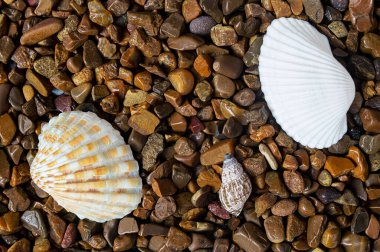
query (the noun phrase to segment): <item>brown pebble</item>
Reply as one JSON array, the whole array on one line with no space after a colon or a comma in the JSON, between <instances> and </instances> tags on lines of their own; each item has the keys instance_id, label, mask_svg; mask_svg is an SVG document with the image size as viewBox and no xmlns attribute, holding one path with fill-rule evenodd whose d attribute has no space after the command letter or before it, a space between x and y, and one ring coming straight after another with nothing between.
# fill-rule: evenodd
<instances>
[{"instance_id":1,"label":"brown pebble","mask_svg":"<svg viewBox=\"0 0 380 252\"><path fill-rule=\"evenodd\" d=\"M153 179L152 184L152 188L155 193L160 197L174 195L177 190L175 186L171 180L169 179Z\"/></svg>"},{"instance_id":2,"label":"brown pebble","mask_svg":"<svg viewBox=\"0 0 380 252\"><path fill-rule=\"evenodd\" d=\"M355 167L351 160L346 158L332 156L328 156L325 165L325 169L329 171L331 175L335 178L348 173L354 169Z\"/></svg>"},{"instance_id":3,"label":"brown pebble","mask_svg":"<svg viewBox=\"0 0 380 252\"><path fill-rule=\"evenodd\" d=\"M314 216L313 216L308 219L307 230L307 241L308 245L312 248L316 248L320 244L325 227L327 223L327 217L324 215L316 215Z\"/></svg>"},{"instance_id":4,"label":"brown pebble","mask_svg":"<svg viewBox=\"0 0 380 252\"><path fill-rule=\"evenodd\" d=\"M138 132L143 135L148 135L152 134L159 123L159 119L152 113L148 111L143 109L131 116L128 122L129 126Z\"/></svg>"},{"instance_id":5,"label":"brown pebble","mask_svg":"<svg viewBox=\"0 0 380 252\"><path fill-rule=\"evenodd\" d=\"M23 45L32 45L37 43L53 35L62 29L63 25L61 20L57 18L49 18L42 21L35 25L20 37L20 43Z\"/></svg>"},{"instance_id":6,"label":"brown pebble","mask_svg":"<svg viewBox=\"0 0 380 252\"><path fill-rule=\"evenodd\" d=\"M205 152L201 154L200 158L200 162L204 165L210 165L217 164L223 162L225 154L229 154L228 153L232 154L233 152L234 145L233 140L224 140L215 144L209 149Z\"/></svg>"},{"instance_id":7,"label":"brown pebble","mask_svg":"<svg viewBox=\"0 0 380 252\"><path fill-rule=\"evenodd\" d=\"M281 217L272 215L264 220L264 226L266 234L269 240L270 241L274 243L280 243L284 241L285 239L285 230L283 222Z\"/></svg>"},{"instance_id":8,"label":"brown pebble","mask_svg":"<svg viewBox=\"0 0 380 252\"><path fill-rule=\"evenodd\" d=\"M1 145L6 146L10 144L16 132L16 126L13 120L10 115L6 113L0 116L0 141Z\"/></svg>"},{"instance_id":9,"label":"brown pebble","mask_svg":"<svg viewBox=\"0 0 380 252\"><path fill-rule=\"evenodd\" d=\"M295 201L288 199L284 199L279 201L271 208L272 215L273 214L277 216L283 216L281 217L287 216L294 213L297 209L297 204Z\"/></svg>"},{"instance_id":10,"label":"brown pebble","mask_svg":"<svg viewBox=\"0 0 380 252\"><path fill-rule=\"evenodd\" d=\"M191 72L187 70L183 69L177 69L169 73L168 77L170 81L175 89L181 95L186 95L190 93L193 89L194 85L194 78Z\"/></svg>"},{"instance_id":11,"label":"brown pebble","mask_svg":"<svg viewBox=\"0 0 380 252\"><path fill-rule=\"evenodd\" d=\"M243 61L240 59L234 56L230 55L221 55L216 57L213 64L213 68L216 72L226 76L232 79L237 79L241 74L243 70Z\"/></svg>"},{"instance_id":12,"label":"brown pebble","mask_svg":"<svg viewBox=\"0 0 380 252\"><path fill-rule=\"evenodd\" d=\"M283 172L284 181L286 185L292 193L303 193L303 192L305 188L305 184L301 174L299 172L295 171L287 171L287 170Z\"/></svg>"}]
</instances>

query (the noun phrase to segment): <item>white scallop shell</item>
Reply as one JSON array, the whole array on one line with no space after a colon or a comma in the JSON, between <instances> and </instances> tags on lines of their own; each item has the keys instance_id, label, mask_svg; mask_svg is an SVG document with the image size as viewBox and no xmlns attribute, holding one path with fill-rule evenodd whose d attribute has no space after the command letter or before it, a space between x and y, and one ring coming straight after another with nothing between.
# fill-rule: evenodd
<instances>
[{"instance_id":1,"label":"white scallop shell","mask_svg":"<svg viewBox=\"0 0 380 252\"><path fill-rule=\"evenodd\" d=\"M111 126L108 122L97 117L94 113L74 111L62 113L58 116L51 119L49 123L43 126L39 139L38 152L31 166L31 175L34 182L42 189L48 193L63 207L68 211L75 213L80 218L100 222L123 217L135 209L140 202L142 194L142 182L139 176L139 164L134 160L130 146L126 145L120 133Z\"/></svg>"},{"instance_id":2,"label":"white scallop shell","mask_svg":"<svg viewBox=\"0 0 380 252\"><path fill-rule=\"evenodd\" d=\"M329 44L328 39L307 22L291 18L280 18L271 23L264 38L259 58L259 69L262 88L268 105L274 117L288 135L303 145L314 148L324 148L336 143L347 131L346 114L355 96L355 85L350 75L346 70L333 56Z\"/></svg>"},{"instance_id":3,"label":"white scallop shell","mask_svg":"<svg viewBox=\"0 0 380 252\"><path fill-rule=\"evenodd\" d=\"M223 163L222 172L222 182L221 187L219 191L219 198L223 208L233 215L238 216L241 212L243 208L245 203L249 197L251 193L252 189L252 185L250 179L243 169L242 165L233 157L227 154Z\"/></svg>"}]
</instances>

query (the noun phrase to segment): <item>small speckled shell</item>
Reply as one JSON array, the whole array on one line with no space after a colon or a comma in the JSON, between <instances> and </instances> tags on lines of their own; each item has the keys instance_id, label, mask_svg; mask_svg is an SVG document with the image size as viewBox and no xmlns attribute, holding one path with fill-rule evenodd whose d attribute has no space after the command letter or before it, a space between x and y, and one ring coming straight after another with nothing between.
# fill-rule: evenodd
<instances>
[{"instance_id":1,"label":"small speckled shell","mask_svg":"<svg viewBox=\"0 0 380 252\"><path fill-rule=\"evenodd\" d=\"M221 187L219 191L219 198L223 207L230 213L236 216L240 214L243 208L245 203L251 194L252 188L251 182L249 177L244 171L242 166L235 158L231 157L227 157L224 161L223 165L222 176L222 183Z\"/></svg>"},{"instance_id":2,"label":"small speckled shell","mask_svg":"<svg viewBox=\"0 0 380 252\"><path fill-rule=\"evenodd\" d=\"M139 176L139 164L134 160L130 146L126 145L120 133L111 126L108 122L97 117L94 113L74 111L62 113L58 116L50 120L50 122L42 128L42 132L39 137L39 150L31 166L31 175L34 182L42 189L48 193L63 207L68 211L75 213L80 218L100 222L123 217L135 209L140 202L142 194L142 182Z\"/></svg>"}]
</instances>

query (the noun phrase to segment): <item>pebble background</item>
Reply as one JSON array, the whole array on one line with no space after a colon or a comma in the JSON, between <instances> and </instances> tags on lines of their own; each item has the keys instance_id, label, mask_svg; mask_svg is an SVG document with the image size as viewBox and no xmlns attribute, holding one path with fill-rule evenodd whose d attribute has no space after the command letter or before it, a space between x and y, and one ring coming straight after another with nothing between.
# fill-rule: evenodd
<instances>
[{"instance_id":1,"label":"pebble background","mask_svg":"<svg viewBox=\"0 0 380 252\"><path fill-rule=\"evenodd\" d=\"M92 0L0 0L0 251L16 252L69 251L200 251L228 252L247 251L380 252L380 222L380 38L379 34L380 2L375 0L112 0L105 1ZM102 224L80 219L66 211L30 181L29 167L36 153L42 125L61 112L74 110L91 111L110 122L122 133L140 164L144 186L142 204L127 217ZM348 113L348 133L336 144L324 150L310 149L295 142L283 132L268 110L261 90L258 69L258 57L265 32L271 21L281 17L294 17L308 21L329 38L334 56L349 70L356 83L356 97ZM249 175L253 185L253 193L239 216L232 216L221 207L217 193L221 185L221 164L225 153L233 153Z\"/></svg>"}]
</instances>

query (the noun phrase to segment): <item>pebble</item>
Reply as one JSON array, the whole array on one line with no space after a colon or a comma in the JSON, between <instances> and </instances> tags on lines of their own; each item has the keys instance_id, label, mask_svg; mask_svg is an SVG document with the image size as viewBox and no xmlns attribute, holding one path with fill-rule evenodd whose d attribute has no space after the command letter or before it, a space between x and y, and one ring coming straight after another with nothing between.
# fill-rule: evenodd
<instances>
[{"instance_id":1,"label":"pebble","mask_svg":"<svg viewBox=\"0 0 380 252\"><path fill-rule=\"evenodd\" d=\"M230 46L236 43L238 38L238 37L233 27L229 26L224 26L220 24L219 24L212 27L210 33L211 38L214 44L218 46Z\"/></svg>"},{"instance_id":2,"label":"pebble","mask_svg":"<svg viewBox=\"0 0 380 252\"><path fill-rule=\"evenodd\" d=\"M153 179L152 184L152 188L155 193L160 197L166 196L170 196L174 194L177 190L177 189L171 179Z\"/></svg>"},{"instance_id":3,"label":"pebble","mask_svg":"<svg viewBox=\"0 0 380 252\"><path fill-rule=\"evenodd\" d=\"M289 194L287 190L285 185L281 179L279 174L276 172L272 171L268 171L265 175L265 184L267 184L269 188L268 189L271 193L282 198L286 198L289 197Z\"/></svg>"},{"instance_id":4,"label":"pebble","mask_svg":"<svg viewBox=\"0 0 380 252\"><path fill-rule=\"evenodd\" d=\"M236 118L232 117L228 119L227 120L223 127L222 133L225 137L230 138L234 138L240 136L243 130L243 127Z\"/></svg>"},{"instance_id":5,"label":"pebble","mask_svg":"<svg viewBox=\"0 0 380 252\"><path fill-rule=\"evenodd\" d=\"M200 6L204 12L210 16L218 23L219 23L222 21L223 15L221 8L220 10L218 3L220 2L217 0L200 0L199 3Z\"/></svg>"},{"instance_id":6,"label":"pebble","mask_svg":"<svg viewBox=\"0 0 380 252\"><path fill-rule=\"evenodd\" d=\"M84 43L83 48L83 61L85 65L86 66L91 69L93 69L102 65L103 62L102 59L101 55L95 43L91 40L88 40Z\"/></svg>"},{"instance_id":7,"label":"pebble","mask_svg":"<svg viewBox=\"0 0 380 252\"><path fill-rule=\"evenodd\" d=\"M183 250L187 248L191 243L191 238L184 233L184 232L177 228L172 226L169 230L168 233L168 237L166 242L166 246L170 249L175 250Z\"/></svg>"},{"instance_id":8,"label":"pebble","mask_svg":"<svg viewBox=\"0 0 380 252\"><path fill-rule=\"evenodd\" d=\"M185 21L183 16L177 13L173 13L169 15L169 16L163 23L161 26L161 33L169 37L179 37L184 30L185 28Z\"/></svg>"},{"instance_id":9,"label":"pebble","mask_svg":"<svg viewBox=\"0 0 380 252\"><path fill-rule=\"evenodd\" d=\"M282 217L272 215L264 220L264 225L265 231L269 241L273 242L274 243L280 243L284 241L285 239L285 230L284 225L282 219Z\"/></svg>"},{"instance_id":10,"label":"pebble","mask_svg":"<svg viewBox=\"0 0 380 252\"><path fill-rule=\"evenodd\" d=\"M234 56L230 55L221 55L216 57L213 64L213 68L216 72L224 75L232 79L237 79L241 74L243 70L243 64L242 60Z\"/></svg>"},{"instance_id":11,"label":"pebble","mask_svg":"<svg viewBox=\"0 0 380 252\"><path fill-rule=\"evenodd\" d=\"M30 241L25 238L21 238L21 239L15 242L7 251L9 252L30 251L31 246Z\"/></svg>"},{"instance_id":12,"label":"pebble","mask_svg":"<svg viewBox=\"0 0 380 252\"><path fill-rule=\"evenodd\" d=\"M82 239L87 242L91 237L93 235L98 232L99 226L96 222L94 222L86 219L84 220L80 220L77 228Z\"/></svg>"},{"instance_id":13,"label":"pebble","mask_svg":"<svg viewBox=\"0 0 380 252\"><path fill-rule=\"evenodd\" d=\"M36 72L47 78L51 78L53 76L58 73L58 69L56 67L55 62L53 58L49 56L45 56L40 58L35 61L34 60L33 66Z\"/></svg>"},{"instance_id":14,"label":"pebble","mask_svg":"<svg viewBox=\"0 0 380 252\"><path fill-rule=\"evenodd\" d=\"M278 0L270 0L270 2L275 13L277 19L278 18L284 17L288 17L292 14L291 9L289 5L286 1Z\"/></svg>"},{"instance_id":15,"label":"pebble","mask_svg":"<svg viewBox=\"0 0 380 252\"><path fill-rule=\"evenodd\" d=\"M157 217L162 220L167 218L172 215L176 212L176 205L175 201L172 197L168 196L164 197L160 197L156 203L154 212Z\"/></svg>"},{"instance_id":16,"label":"pebble","mask_svg":"<svg viewBox=\"0 0 380 252\"><path fill-rule=\"evenodd\" d=\"M63 24L61 20L57 18L47 18L35 25L26 32L21 36L20 41L21 45L33 45L48 38L53 35L59 31L63 28Z\"/></svg>"},{"instance_id":17,"label":"pebble","mask_svg":"<svg viewBox=\"0 0 380 252\"><path fill-rule=\"evenodd\" d=\"M351 226L351 232L354 233L360 233L366 230L369 224L369 221L370 217L366 209L362 207L358 207L356 210L354 215L352 219Z\"/></svg>"},{"instance_id":18,"label":"pebble","mask_svg":"<svg viewBox=\"0 0 380 252\"><path fill-rule=\"evenodd\" d=\"M52 240L57 244L61 244L62 241L66 230L66 222L56 215L52 214L48 214L47 217L50 228L49 234Z\"/></svg>"},{"instance_id":19,"label":"pebble","mask_svg":"<svg viewBox=\"0 0 380 252\"><path fill-rule=\"evenodd\" d=\"M289 190L293 193L303 193L303 192L305 188L305 184L302 176L299 172L295 171L289 171L285 170L283 174L284 181Z\"/></svg>"},{"instance_id":20,"label":"pebble","mask_svg":"<svg viewBox=\"0 0 380 252\"><path fill-rule=\"evenodd\" d=\"M327 204L332 202L340 197L341 195L338 190L332 187L325 187L317 190L316 194L318 198L323 204Z\"/></svg>"},{"instance_id":21,"label":"pebble","mask_svg":"<svg viewBox=\"0 0 380 252\"><path fill-rule=\"evenodd\" d=\"M297 209L297 205L298 205L295 201L288 199L284 199L279 201L274 205L272 206L271 211L273 215L284 217L293 214Z\"/></svg>"},{"instance_id":22,"label":"pebble","mask_svg":"<svg viewBox=\"0 0 380 252\"><path fill-rule=\"evenodd\" d=\"M78 234L77 228L75 224L71 223L67 225L61 244L62 248L67 248L74 244L77 238Z\"/></svg>"},{"instance_id":23,"label":"pebble","mask_svg":"<svg viewBox=\"0 0 380 252\"><path fill-rule=\"evenodd\" d=\"M135 243L135 236L126 234L126 235L117 236L114 241L113 247L113 251L117 252L126 251L127 251L134 247Z\"/></svg>"},{"instance_id":24,"label":"pebble","mask_svg":"<svg viewBox=\"0 0 380 252\"><path fill-rule=\"evenodd\" d=\"M15 62L16 63L18 68L22 69L31 68L35 59L37 56L37 52L32 49L29 48L24 46L19 46L14 52L11 58L11 60Z\"/></svg>"},{"instance_id":25,"label":"pebble","mask_svg":"<svg viewBox=\"0 0 380 252\"><path fill-rule=\"evenodd\" d=\"M208 82L204 80L198 83L195 88L195 92L197 96L198 96L201 101L205 102L209 100L210 100L211 97L213 93L213 89L209 82Z\"/></svg>"},{"instance_id":26,"label":"pebble","mask_svg":"<svg viewBox=\"0 0 380 252\"><path fill-rule=\"evenodd\" d=\"M220 163L224 161L224 158L225 154L232 154L234 150L234 145L233 140L224 140L215 144L205 152L201 153L200 160L201 164L204 165L211 165Z\"/></svg>"},{"instance_id":27,"label":"pebble","mask_svg":"<svg viewBox=\"0 0 380 252\"><path fill-rule=\"evenodd\" d=\"M46 238L48 233L48 230L45 223L42 213L38 210L37 209L35 210L29 210L24 212L21 217L21 221L24 227L33 233L33 235L37 236L41 236L42 238Z\"/></svg>"},{"instance_id":28,"label":"pebble","mask_svg":"<svg viewBox=\"0 0 380 252\"><path fill-rule=\"evenodd\" d=\"M101 26L106 27L109 25L113 22L113 18L111 12L104 8L103 4L98 0L93 0L89 2L88 1L87 6L90 13L88 17L92 20L91 21Z\"/></svg>"},{"instance_id":29,"label":"pebble","mask_svg":"<svg viewBox=\"0 0 380 252\"><path fill-rule=\"evenodd\" d=\"M360 49L363 53L370 54L373 58L377 58L380 57L380 36L374 33L367 33L361 38Z\"/></svg>"},{"instance_id":30,"label":"pebble","mask_svg":"<svg viewBox=\"0 0 380 252\"><path fill-rule=\"evenodd\" d=\"M369 237L359 235L349 232L345 232L343 236L342 237L341 244L344 248L346 252L363 252L370 251L370 242L368 238Z\"/></svg>"},{"instance_id":31,"label":"pebble","mask_svg":"<svg viewBox=\"0 0 380 252\"><path fill-rule=\"evenodd\" d=\"M356 166L352 172L352 176L361 180L364 182L365 182L368 176L369 171L368 170L368 164L364 155L360 150L359 148L355 146L351 146L349 149L349 151L347 157L354 161L356 165Z\"/></svg>"},{"instance_id":32,"label":"pebble","mask_svg":"<svg viewBox=\"0 0 380 252\"><path fill-rule=\"evenodd\" d=\"M329 147L328 150L330 153L337 154L344 154L348 152L348 148L355 143L348 135L344 135L337 143Z\"/></svg>"},{"instance_id":33,"label":"pebble","mask_svg":"<svg viewBox=\"0 0 380 252\"><path fill-rule=\"evenodd\" d=\"M155 130L159 123L159 119L152 113L147 110L143 109L142 109L131 116L128 122L128 125L132 128L138 132L143 135L148 135L152 134Z\"/></svg>"},{"instance_id":34,"label":"pebble","mask_svg":"<svg viewBox=\"0 0 380 252\"><path fill-rule=\"evenodd\" d=\"M213 18L209 16L201 16L196 18L191 21L189 26L190 32L199 35L204 35L202 36L208 35L210 34L212 27L213 27L217 24Z\"/></svg>"},{"instance_id":35,"label":"pebble","mask_svg":"<svg viewBox=\"0 0 380 252\"><path fill-rule=\"evenodd\" d=\"M264 144L262 142L259 146L259 150L260 152L265 158L272 170L276 170L278 169L278 165L276 160L275 158L268 147Z\"/></svg>"},{"instance_id":36,"label":"pebble","mask_svg":"<svg viewBox=\"0 0 380 252\"><path fill-rule=\"evenodd\" d=\"M327 223L327 219L325 215L314 215L316 216L312 216L308 219L307 228L307 244L312 248L316 248L320 244L325 227Z\"/></svg>"},{"instance_id":37,"label":"pebble","mask_svg":"<svg viewBox=\"0 0 380 252\"><path fill-rule=\"evenodd\" d=\"M263 42L263 36L257 36L250 45L249 49L247 51L243 57L243 60L246 66L249 67L256 65L259 63L258 60L260 53L260 49Z\"/></svg>"},{"instance_id":38,"label":"pebble","mask_svg":"<svg viewBox=\"0 0 380 252\"><path fill-rule=\"evenodd\" d=\"M192 232L191 243L188 248L191 251L195 251L199 249L213 248L213 244L205 235L201 234L193 233Z\"/></svg>"},{"instance_id":39,"label":"pebble","mask_svg":"<svg viewBox=\"0 0 380 252\"><path fill-rule=\"evenodd\" d=\"M2 64L7 64L12 54L15 49L15 46L11 38L7 36L4 36L0 38L0 62L4 63Z\"/></svg>"},{"instance_id":40,"label":"pebble","mask_svg":"<svg viewBox=\"0 0 380 252\"><path fill-rule=\"evenodd\" d=\"M348 32L343 22L341 21L332 21L328 26L329 29L333 32L336 37L341 38L347 37L348 33Z\"/></svg>"},{"instance_id":41,"label":"pebble","mask_svg":"<svg viewBox=\"0 0 380 252\"><path fill-rule=\"evenodd\" d=\"M185 132L187 128L187 122L185 118L180 114L176 112L175 112L170 116L169 121L170 127L176 132Z\"/></svg>"},{"instance_id":42,"label":"pebble","mask_svg":"<svg viewBox=\"0 0 380 252\"><path fill-rule=\"evenodd\" d=\"M375 216L376 215L371 214L368 226L365 231L366 235L372 239L376 240L379 236L380 230L380 224L378 220Z\"/></svg>"},{"instance_id":43,"label":"pebble","mask_svg":"<svg viewBox=\"0 0 380 252\"><path fill-rule=\"evenodd\" d=\"M253 251L262 252L266 251L269 247L270 243L265 234L259 227L252 223L248 222L241 226L234 232L233 236L233 240L238 246L246 251Z\"/></svg>"},{"instance_id":44,"label":"pebble","mask_svg":"<svg viewBox=\"0 0 380 252\"><path fill-rule=\"evenodd\" d=\"M237 9L243 5L244 1L245 0L223 0L222 3L222 10L224 15L228 15L232 13L237 10Z\"/></svg>"},{"instance_id":45,"label":"pebble","mask_svg":"<svg viewBox=\"0 0 380 252\"><path fill-rule=\"evenodd\" d=\"M18 212L14 212L10 211L0 216L0 233L3 235L9 235L14 233L20 230L20 215Z\"/></svg>"},{"instance_id":46,"label":"pebble","mask_svg":"<svg viewBox=\"0 0 380 252\"><path fill-rule=\"evenodd\" d=\"M149 136L143 149L141 153L143 158L142 160L143 164L143 168L148 171L152 169L156 162L157 157L163 150L163 146L164 140L162 135L157 133L154 133Z\"/></svg>"},{"instance_id":47,"label":"pebble","mask_svg":"<svg viewBox=\"0 0 380 252\"><path fill-rule=\"evenodd\" d=\"M379 134L371 136L372 135L363 135L361 136L359 141L359 145L364 152L368 154L374 154L380 150L380 134Z\"/></svg>"},{"instance_id":48,"label":"pebble","mask_svg":"<svg viewBox=\"0 0 380 252\"><path fill-rule=\"evenodd\" d=\"M366 80L373 80L375 77L375 71L374 67L372 63L367 57L359 55L352 55L349 60L349 67L352 72L353 75L361 79Z\"/></svg>"},{"instance_id":49,"label":"pebble","mask_svg":"<svg viewBox=\"0 0 380 252\"><path fill-rule=\"evenodd\" d=\"M322 236L321 243L326 247L331 249L335 248L339 245L341 238L341 232L340 228L335 222L331 221L330 221L327 226Z\"/></svg>"},{"instance_id":50,"label":"pebble","mask_svg":"<svg viewBox=\"0 0 380 252\"><path fill-rule=\"evenodd\" d=\"M330 174L335 178L346 174L353 170L355 166L351 160L347 158L332 156L328 156L325 164L324 168L329 171Z\"/></svg>"},{"instance_id":51,"label":"pebble","mask_svg":"<svg viewBox=\"0 0 380 252\"><path fill-rule=\"evenodd\" d=\"M91 83L84 83L74 88L70 91L72 99L79 104L81 104L85 102L90 93L92 89L92 87Z\"/></svg>"},{"instance_id":52,"label":"pebble","mask_svg":"<svg viewBox=\"0 0 380 252\"><path fill-rule=\"evenodd\" d=\"M7 112L10 107L10 105L8 101L8 97L11 89L13 87L9 84L7 83L5 84L1 84L0 87L0 115L1 115ZM0 50L1 52L1 48Z\"/></svg>"},{"instance_id":53,"label":"pebble","mask_svg":"<svg viewBox=\"0 0 380 252\"><path fill-rule=\"evenodd\" d=\"M196 18L201 15L202 11L202 10L197 0L184 0L182 4L182 14L184 17L186 22L188 23L195 19Z\"/></svg>"},{"instance_id":54,"label":"pebble","mask_svg":"<svg viewBox=\"0 0 380 252\"><path fill-rule=\"evenodd\" d=\"M186 187L186 186L189 182L191 178L191 174L187 167L181 164L174 164L172 168L172 179L177 188L182 189Z\"/></svg>"},{"instance_id":55,"label":"pebble","mask_svg":"<svg viewBox=\"0 0 380 252\"><path fill-rule=\"evenodd\" d=\"M162 47L160 42L156 39L147 35L142 28L136 28L131 34L131 36L129 42L131 46L135 46L142 52L144 56L148 57L152 57L157 56L160 54Z\"/></svg>"},{"instance_id":56,"label":"pebble","mask_svg":"<svg viewBox=\"0 0 380 252\"><path fill-rule=\"evenodd\" d=\"M266 138L273 137L275 133L275 130L272 125L267 124L262 126L259 129L251 131L251 133L250 138L254 141L258 143L262 141L262 140Z\"/></svg>"},{"instance_id":57,"label":"pebble","mask_svg":"<svg viewBox=\"0 0 380 252\"><path fill-rule=\"evenodd\" d=\"M363 1L355 0L354 0L349 2L349 17L351 21L351 22L359 32L367 32L371 30L375 25L375 21L373 17L374 3L374 1L370 0Z\"/></svg>"},{"instance_id":58,"label":"pebble","mask_svg":"<svg viewBox=\"0 0 380 252\"><path fill-rule=\"evenodd\" d=\"M53 89L51 84L43 77L33 71L34 70L28 69L26 72L26 78L29 82L38 92L40 94L45 97L46 97L51 93L52 89Z\"/></svg>"},{"instance_id":59,"label":"pebble","mask_svg":"<svg viewBox=\"0 0 380 252\"><path fill-rule=\"evenodd\" d=\"M257 214L258 218L259 217L263 214L275 204L277 199L277 196L271 193L265 193L256 198L255 201L255 210Z\"/></svg>"},{"instance_id":60,"label":"pebble","mask_svg":"<svg viewBox=\"0 0 380 252\"><path fill-rule=\"evenodd\" d=\"M363 124L363 128L367 131L371 133L380 133L380 111L375 110L366 108L362 108L359 113L360 117L361 120Z\"/></svg>"},{"instance_id":61,"label":"pebble","mask_svg":"<svg viewBox=\"0 0 380 252\"><path fill-rule=\"evenodd\" d=\"M247 107L253 104L255 100L256 96L254 92L249 88L245 88L240 90L233 95L233 100L236 104L240 106Z\"/></svg>"},{"instance_id":62,"label":"pebble","mask_svg":"<svg viewBox=\"0 0 380 252\"><path fill-rule=\"evenodd\" d=\"M286 240L290 242L291 242L297 237L301 235L305 231L306 227L306 225L304 221L296 215L294 214L292 214L287 217L286 234Z\"/></svg>"},{"instance_id":63,"label":"pebble","mask_svg":"<svg viewBox=\"0 0 380 252\"><path fill-rule=\"evenodd\" d=\"M168 38L167 43L168 43L168 47L172 49L181 51L194 50L205 43L204 39L196 35L188 33L183 35L179 37L173 38L172 37Z\"/></svg>"},{"instance_id":64,"label":"pebble","mask_svg":"<svg viewBox=\"0 0 380 252\"><path fill-rule=\"evenodd\" d=\"M106 240L104 238L101 234L97 234L97 235L92 236L89 240L88 244L93 248L96 249L103 249L107 244Z\"/></svg>"},{"instance_id":65,"label":"pebble","mask_svg":"<svg viewBox=\"0 0 380 252\"><path fill-rule=\"evenodd\" d=\"M13 120L10 115L6 113L0 116L0 141L1 145L6 146L10 144L12 140L16 133L16 126Z\"/></svg>"},{"instance_id":66,"label":"pebble","mask_svg":"<svg viewBox=\"0 0 380 252\"><path fill-rule=\"evenodd\" d=\"M203 78L207 78L211 75L212 71L211 64L212 66L213 59L209 56L204 54L200 54L195 58L193 66L198 75Z\"/></svg>"},{"instance_id":67,"label":"pebble","mask_svg":"<svg viewBox=\"0 0 380 252\"><path fill-rule=\"evenodd\" d=\"M310 19L314 22L317 23L321 23L322 20L324 16L324 12L323 7L320 0L302 0L305 12Z\"/></svg>"},{"instance_id":68,"label":"pebble","mask_svg":"<svg viewBox=\"0 0 380 252\"><path fill-rule=\"evenodd\" d=\"M204 168L199 172L196 182L197 180L197 184L202 188L206 186L210 186L212 188L213 192L218 192L220 188L221 184L221 180L219 176L213 169L209 168Z\"/></svg>"},{"instance_id":69,"label":"pebble","mask_svg":"<svg viewBox=\"0 0 380 252\"><path fill-rule=\"evenodd\" d=\"M173 86L177 92L181 95L186 95L190 93L193 89L194 85L194 78L191 72L185 69L178 69L169 73L168 77Z\"/></svg>"}]
</instances>

